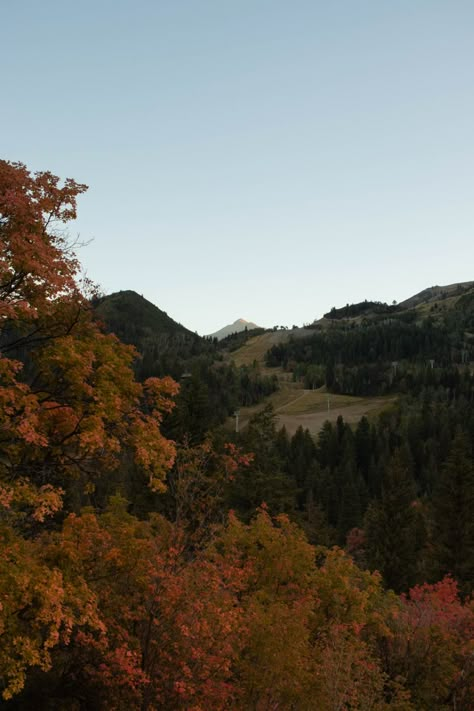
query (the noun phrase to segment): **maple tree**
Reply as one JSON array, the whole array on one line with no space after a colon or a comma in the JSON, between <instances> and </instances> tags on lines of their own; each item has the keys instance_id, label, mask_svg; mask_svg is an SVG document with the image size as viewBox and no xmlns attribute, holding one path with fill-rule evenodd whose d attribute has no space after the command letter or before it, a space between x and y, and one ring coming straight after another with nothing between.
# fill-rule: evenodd
<instances>
[{"instance_id":1,"label":"maple tree","mask_svg":"<svg viewBox=\"0 0 474 711\"><path fill-rule=\"evenodd\" d=\"M472 662L474 651L474 608L471 600L464 603L460 600L457 582L448 576L437 583L418 585L402 596L401 614L394 620L393 635L386 648L387 669L391 674L401 676L410 690L417 709L459 708L468 709L474 696L474 667Z\"/></svg>"},{"instance_id":2,"label":"maple tree","mask_svg":"<svg viewBox=\"0 0 474 711\"><path fill-rule=\"evenodd\" d=\"M170 378L151 378L142 384L136 383L131 366L135 351L119 342L114 336L102 333L92 318L88 303L76 282L79 265L59 227L76 216L76 199L87 187L67 179L61 188L58 178L50 173L30 174L23 165L0 162L0 500L2 585L0 591L0 616L4 639L12 641L2 659L5 698L22 688L27 666L48 666L51 647L68 638L74 615L67 613L68 600L83 588L80 580L68 588L59 569L43 567L35 539L44 520L59 511L73 484L92 492L95 479L115 470L124 450L132 451L135 461L146 472L151 488L162 489L164 476L174 460L175 445L162 436L160 429L163 414L173 408L172 398L179 388ZM84 606L77 597L73 603L76 619ZM28 536L26 540L16 534L20 529ZM11 625L29 619L30 625ZM69 633L60 632L65 624Z\"/></svg>"},{"instance_id":3,"label":"maple tree","mask_svg":"<svg viewBox=\"0 0 474 711\"><path fill-rule=\"evenodd\" d=\"M314 603L312 588L315 570L314 549L307 542L301 530L282 514L273 521L264 505L249 524L245 525L232 514L227 528L218 544L227 555L241 560L240 565L250 568L249 583L241 596L247 626L249 631L245 646L237 663L237 675L241 680L242 708L267 709L291 706L301 700L308 689L310 665L310 620Z\"/></svg>"},{"instance_id":4,"label":"maple tree","mask_svg":"<svg viewBox=\"0 0 474 711\"><path fill-rule=\"evenodd\" d=\"M392 635L388 622L397 614L399 602L394 594L383 591L379 575L360 570L344 552L338 549L316 548L308 543L302 531L283 514L273 518L263 506L247 526L231 514L228 526L216 543L216 547L248 567L248 583L239 596L248 633L235 667L240 689L239 708L266 709L288 708L309 709L396 709L400 711L413 711L409 698L410 694L389 678L375 652L376 642Z\"/></svg>"},{"instance_id":5,"label":"maple tree","mask_svg":"<svg viewBox=\"0 0 474 711\"><path fill-rule=\"evenodd\" d=\"M94 603L98 624L80 619L71 624L67 643L50 650L47 667L40 677L32 676L22 698L56 698L57 702L73 704L78 699L86 699L88 704L110 709L133 708L223 708L238 695L237 685L232 677L232 667L241 649L246 630L238 598L249 573L215 550L202 552L190 559L185 551L179 530L160 516L154 515L147 521L140 521L126 512L127 502L116 496L101 516L86 510L79 516L72 514L66 519L61 531L44 533L42 540L43 558L51 568L66 571L68 580L80 583L77 590L84 590Z\"/></svg>"},{"instance_id":6,"label":"maple tree","mask_svg":"<svg viewBox=\"0 0 474 711\"><path fill-rule=\"evenodd\" d=\"M0 525L0 635L2 642L0 649L0 678L3 698L7 700L22 690L25 683L27 670L32 667L48 670L52 663L52 651L56 646L69 644L74 627L81 625L92 631L100 631L104 629L98 614L95 597L82 580L68 578L58 567L51 568L45 560L40 542L23 539L7 526Z\"/></svg>"},{"instance_id":7,"label":"maple tree","mask_svg":"<svg viewBox=\"0 0 474 711\"><path fill-rule=\"evenodd\" d=\"M36 319L50 309L54 301L60 296L76 295L77 289L75 279L79 265L60 226L75 218L77 196L85 192L88 187L68 178L61 188L58 177L48 172L38 172L33 176L24 165L0 160L0 315L2 319L2 331L9 320Z\"/></svg>"},{"instance_id":8,"label":"maple tree","mask_svg":"<svg viewBox=\"0 0 474 711\"><path fill-rule=\"evenodd\" d=\"M116 337L102 333L92 318L89 305L76 283L79 264L68 247L66 237L55 227L76 217L76 199L87 187L68 179L61 188L58 178L49 173L30 174L23 165L1 161L0 166L0 313L2 317L0 335L2 354L0 360L0 454L1 500L8 506L22 498L17 489L25 490L26 482L38 487L57 485L56 507L60 505L61 485L67 476L84 477L88 486L97 472L116 467L121 452L128 447L134 452L135 461L147 471L151 487L161 488L164 475L174 459L174 446L160 434L162 414L169 411L178 388L170 378L150 378L143 385L136 382L131 367L135 350L120 343ZM53 511L53 497L50 491L50 507Z\"/></svg>"}]
</instances>

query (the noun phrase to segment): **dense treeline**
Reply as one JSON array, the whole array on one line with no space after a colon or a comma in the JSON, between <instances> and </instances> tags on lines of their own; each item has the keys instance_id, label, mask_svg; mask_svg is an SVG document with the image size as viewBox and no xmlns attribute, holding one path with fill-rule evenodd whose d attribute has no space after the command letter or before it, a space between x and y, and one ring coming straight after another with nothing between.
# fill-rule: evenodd
<instances>
[{"instance_id":1,"label":"dense treeline","mask_svg":"<svg viewBox=\"0 0 474 711\"><path fill-rule=\"evenodd\" d=\"M353 318L365 313L373 313L378 314L389 313L397 308L395 305L389 306L388 304L381 302L364 300L366 301L353 304L348 304L344 307L338 308L334 307L327 313L323 317L332 320L337 320L347 318Z\"/></svg>"},{"instance_id":2,"label":"dense treeline","mask_svg":"<svg viewBox=\"0 0 474 711\"><path fill-rule=\"evenodd\" d=\"M463 330L467 322L452 315L445 321L435 321L431 317L417 323L414 312L407 312L392 317L365 321L360 324L350 323L317 330L308 337L296 339L290 337L288 342L272 346L266 355L266 362L269 367L281 366L294 372L296 377L303 380L306 387L318 387L324 384L332 391L365 396L412 390L437 381L446 381L453 377L454 369L470 361L474 354L471 339ZM427 371L437 370L436 375Z\"/></svg>"},{"instance_id":3,"label":"dense treeline","mask_svg":"<svg viewBox=\"0 0 474 711\"><path fill-rule=\"evenodd\" d=\"M23 165L0 161L0 566L0 692L4 709L56 711L254 709L377 711L470 711L474 694L474 609L470 596L474 575L474 425L469 386L430 387L390 408L372 423L364 418L354 430L342 421L324 426L316 442L301 429L291 439L277 425L270 407L257 414L242 433L232 434L219 427L207 432L206 408L199 409L203 379L191 372L180 387L169 377L136 379L134 350L100 328L91 314L90 302L76 282L79 265L63 235L63 225L75 217L76 199L86 188L69 179L62 187L51 173L30 174ZM257 371L238 371L249 393L262 387ZM188 410L174 406L175 398L187 403ZM210 368L216 379L229 371Z\"/></svg>"},{"instance_id":4,"label":"dense treeline","mask_svg":"<svg viewBox=\"0 0 474 711\"><path fill-rule=\"evenodd\" d=\"M240 476L230 491L229 504L246 519L250 518L257 501L265 500L273 512L285 512L302 525L312 542L347 546L361 564L380 571L387 586L400 592L417 583L438 581L445 574L453 574L464 592L471 593L474 585L474 419L472 403L461 394L455 400L442 389L427 389L418 397L408 397L391 406L371 423L364 417L354 429L339 418L335 425L327 421L315 442L308 432L300 428L291 439L284 430L277 431L273 414L268 408L252 420L247 431L241 435L240 442L256 455L254 461Z\"/></svg>"},{"instance_id":5,"label":"dense treeline","mask_svg":"<svg viewBox=\"0 0 474 711\"><path fill-rule=\"evenodd\" d=\"M406 360L421 360L425 362L429 359L435 359L439 364L448 365L457 357L461 363L460 353L463 344L456 340L452 342L446 328L435 324L432 320L428 319L420 324L407 322L399 318L392 318L381 321L349 326L347 328L335 327L318 331L307 337L299 339L290 339L288 343L274 345L268 352L267 361L269 366L278 365L287 366L289 361L354 365L365 363L388 362Z\"/></svg>"},{"instance_id":6,"label":"dense treeline","mask_svg":"<svg viewBox=\"0 0 474 711\"><path fill-rule=\"evenodd\" d=\"M180 441L186 439L195 443L200 442L206 433L221 424L241 406L248 406L260 403L264 398L278 389L278 381L276 376L263 376L258 365L237 367L232 363L222 363L216 364L206 359L196 359L193 364L192 371L185 374L180 381L180 392L176 400L176 406L171 414L164 422L164 431L170 436Z\"/></svg>"}]
</instances>

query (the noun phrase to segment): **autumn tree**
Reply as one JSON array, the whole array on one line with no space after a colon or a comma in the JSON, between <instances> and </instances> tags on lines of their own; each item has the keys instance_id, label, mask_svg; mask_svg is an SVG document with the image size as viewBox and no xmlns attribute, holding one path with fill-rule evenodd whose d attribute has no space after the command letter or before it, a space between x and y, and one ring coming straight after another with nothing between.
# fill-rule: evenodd
<instances>
[{"instance_id":1,"label":"autumn tree","mask_svg":"<svg viewBox=\"0 0 474 711\"><path fill-rule=\"evenodd\" d=\"M178 389L171 379L150 379L141 385L136 382L130 365L135 355L134 349L123 345L112 335L104 335L92 319L88 304L77 283L79 265L67 242L62 226L76 216L76 199L87 187L68 179L61 188L58 178L49 173L30 174L23 165L1 161L0 166L0 301L2 353L0 359L0 456L0 477L2 500L12 506L25 500L26 482L42 496L55 486L56 506L71 477L80 480L90 488L98 472L115 468L122 452L130 447L136 460L147 472L152 486L159 487L174 457L174 448L160 433L162 414L173 407L170 398Z\"/></svg>"},{"instance_id":2,"label":"autumn tree","mask_svg":"<svg viewBox=\"0 0 474 711\"><path fill-rule=\"evenodd\" d=\"M2 337L11 324L27 321L29 327L53 308L57 299L77 295L76 277L79 265L61 226L76 217L76 197L85 191L88 187L68 178L61 188L59 178L48 172L42 172L32 175L21 163L11 163L1 160L0 165L0 312L2 319ZM41 332L33 328L27 338L41 338ZM13 346L6 342L3 346L3 353Z\"/></svg>"},{"instance_id":3,"label":"autumn tree","mask_svg":"<svg viewBox=\"0 0 474 711\"><path fill-rule=\"evenodd\" d=\"M5 699L22 688L27 670L32 666L49 667L51 650L58 644L68 644L75 625L101 626L94 616L94 598L79 579L69 585L60 568L43 562L39 540L44 522L62 508L79 508L102 476L112 476L125 452L130 452L145 474L152 489L164 489L163 480L175 457L174 444L163 437L160 427L164 413L170 410L177 385L169 378L148 380L142 384L136 383L131 366L135 350L122 344L112 335L104 335L92 319L87 300L77 284L79 264L69 246L63 226L76 216L76 199L87 188L68 179L61 187L59 179L50 173L30 174L24 166L0 161L0 489L0 621L3 649L0 665L1 686Z\"/></svg>"},{"instance_id":4,"label":"autumn tree","mask_svg":"<svg viewBox=\"0 0 474 711\"><path fill-rule=\"evenodd\" d=\"M392 633L385 641L382 657L385 668L392 678L403 679L406 687L410 692L415 708L424 711L450 709L471 710L474 696L474 666L472 662L474 650L474 610L472 602L462 603L457 584L451 577L447 577L432 585L424 583L413 588L401 598L402 606L399 613L390 623Z\"/></svg>"}]
</instances>

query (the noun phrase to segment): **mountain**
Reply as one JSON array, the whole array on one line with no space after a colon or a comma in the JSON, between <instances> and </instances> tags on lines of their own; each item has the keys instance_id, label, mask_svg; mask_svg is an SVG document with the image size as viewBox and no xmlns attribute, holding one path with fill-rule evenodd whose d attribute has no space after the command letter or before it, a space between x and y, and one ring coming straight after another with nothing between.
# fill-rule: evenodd
<instances>
[{"instance_id":1,"label":"mountain","mask_svg":"<svg viewBox=\"0 0 474 711\"><path fill-rule=\"evenodd\" d=\"M179 379L184 371L188 369L189 360L206 353L213 349L210 343L171 318L168 314L135 292L130 290L117 292L95 300L93 304L96 316L105 326L106 330L114 333L124 342L135 346L142 356L136 367L138 377L145 378L151 375L170 375Z\"/></svg>"},{"instance_id":2,"label":"mountain","mask_svg":"<svg viewBox=\"0 0 474 711\"><path fill-rule=\"evenodd\" d=\"M217 340L221 340L232 334L241 332L246 330L251 331L251 330L261 328L254 323L246 321L247 320L241 318L228 325L209 335L210 338L217 338Z\"/></svg>"},{"instance_id":3,"label":"mountain","mask_svg":"<svg viewBox=\"0 0 474 711\"><path fill-rule=\"evenodd\" d=\"M98 299L94 304L95 312L104 322L109 330L115 332L123 341L139 346L140 341L152 335L163 334L184 336L192 340L200 340L200 337L169 317L167 313L161 310L142 296L131 290L117 292Z\"/></svg>"}]
</instances>

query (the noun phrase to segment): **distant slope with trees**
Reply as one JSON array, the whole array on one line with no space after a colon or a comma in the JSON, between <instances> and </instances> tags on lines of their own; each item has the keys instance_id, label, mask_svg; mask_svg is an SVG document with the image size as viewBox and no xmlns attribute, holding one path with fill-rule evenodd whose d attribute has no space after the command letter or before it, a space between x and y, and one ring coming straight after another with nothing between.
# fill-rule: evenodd
<instances>
[{"instance_id":1,"label":"distant slope with trees","mask_svg":"<svg viewBox=\"0 0 474 711\"><path fill-rule=\"evenodd\" d=\"M266 356L266 364L270 367L279 366L294 373L295 378L303 380L306 387L318 387L324 385L332 392L366 396L412 391L430 383L442 384L446 387L455 388L459 380L468 377L467 365L474 358L474 286L469 282L443 288L431 289L406 302L407 306L383 304L367 301L332 310L322 319L312 325L313 333L303 338L295 338L290 334L287 340L271 347Z\"/></svg>"}]
</instances>

